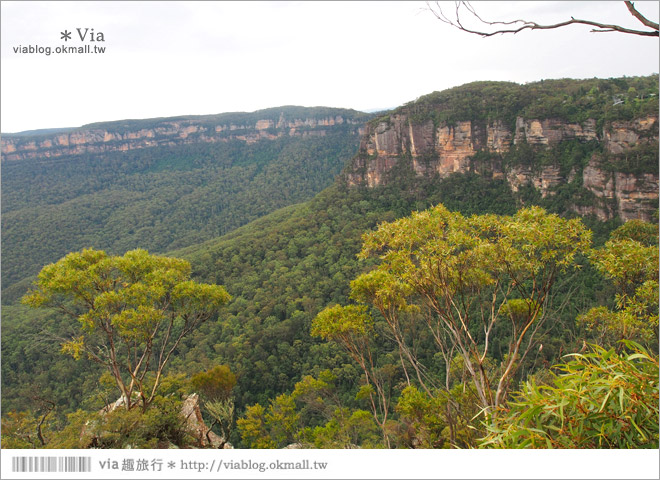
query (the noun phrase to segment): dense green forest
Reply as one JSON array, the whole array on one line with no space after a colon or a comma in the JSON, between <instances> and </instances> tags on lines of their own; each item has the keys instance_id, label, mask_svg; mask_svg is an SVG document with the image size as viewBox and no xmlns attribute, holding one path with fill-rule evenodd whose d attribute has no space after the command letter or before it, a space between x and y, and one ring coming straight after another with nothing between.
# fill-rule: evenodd
<instances>
[{"instance_id":1,"label":"dense green forest","mask_svg":"<svg viewBox=\"0 0 660 480\"><path fill-rule=\"evenodd\" d=\"M631 120L639 116L657 113L658 85L657 76L575 80L569 79L544 80L520 85L510 82L496 82L488 81L476 82L423 96L390 112L411 111L417 122L432 119L436 124L443 122L501 120L514 131L517 117L545 119L554 118L580 124L588 119L596 119L600 135L606 123L617 120ZM386 115L370 122L381 122Z\"/></svg>"},{"instance_id":2,"label":"dense green forest","mask_svg":"<svg viewBox=\"0 0 660 480\"><path fill-rule=\"evenodd\" d=\"M513 193L507 181L473 173L454 174L446 178L416 176L409 162L401 161L386 184L375 188L349 187L342 175L313 199L265 214L270 196L288 195L287 204L304 199L276 189L298 188L296 177L284 177L291 168L301 168L294 154L282 155L274 141L262 155L262 184L248 196L214 187L220 193L191 196L189 205L153 239L168 238L155 248L144 244L153 214L148 203L190 182L202 190L210 175L199 178L205 155L177 156L176 148L147 162L134 174L119 175L122 201L130 181L134 183L135 202L147 184L154 187L133 212L135 223L127 227L128 210L117 210L117 228L99 232L99 240L107 235L117 243L92 244L119 254L139 246L189 261L196 281L224 286L231 298L213 320L203 323L183 340L169 364L157 397L146 412L118 411L102 420L100 430L83 438L81 428L94 413L119 396L116 387L100 365L63 355L57 338L75 335L75 325L53 310L31 309L22 304L4 305L2 338L3 446L89 447L90 435L106 447L191 445L174 413L187 393L202 392L205 419L237 447L279 448L292 444L323 448L441 448L486 446L579 447L657 447L657 309L657 225L578 217L572 210L581 185L562 185L554 196L544 198L532 187ZM448 287L447 302L461 294L465 318L484 318L484 305L492 301L501 317L490 332L487 353L480 324L471 325L462 332L474 340L474 352L461 354L444 329L428 329L428 318L443 319L446 311L426 299L443 298L426 280ZM636 114L657 111L657 76L649 79L592 80L604 92L589 114L607 119L613 89L632 93L624 101ZM584 164L600 147L573 141L551 148L513 148L507 160L542 164L552 157L566 168ZM524 109L562 116L566 112L534 104L530 98L554 99L591 92L592 86L567 80L534 84ZM457 115L466 115L477 90L499 99L500 87L478 83L418 99L420 115L436 115L426 106L447 94ZM318 155L318 171L355 152L355 143L307 145ZM211 208L225 196L238 204L221 221L194 220L193 209L207 200ZM528 353L521 359L510 348L524 321L544 318L532 341L523 335ZM283 158L282 175L288 182L267 188L269 158ZM521 107L512 96L493 102L482 102L503 117ZM493 386L500 380L502 395L489 397L485 383L473 374L476 352L484 354L477 367ZM571 397L565 392L593 386L593 416L583 416L585 396ZM639 103L633 91L652 91L655 84L656 100ZM9 204L43 211L15 193ZM17 267L11 279L35 273L41 265L34 260L34 270ZM464 269L466 281L433 275ZM121 164L105 169L100 159L95 167L109 179ZM639 169L648 170L653 152L644 152ZM548 285L542 296L524 293L538 291L537 275ZM610 436L599 435L585 425L613 430ZM613 385L607 371L620 371L621 382ZM216 152L233 169L236 157ZM52 187L50 197L55 204L63 190ZM69 203L76 203L75 182L71 182ZM554 426L554 430L540 431L539 422ZM239 152L264 146L235 146ZM629 422L611 422L612 417L633 419ZM421 269L426 262L435 267L427 272ZM56 259L68 252L50 251ZM204 227L205 235L188 231ZM580 351L581 357L562 357ZM34 434L43 431L44 443Z\"/></svg>"},{"instance_id":3,"label":"dense green forest","mask_svg":"<svg viewBox=\"0 0 660 480\"><path fill-rule=\"evenodd\" d=\"M43 265L56 260L70 251L92 246L117 253L139 247L160 252L195 244L221 235L279 208L308 199L331 183L355 150L358 141L356 133L349 128L337 127L325 136L285 137L248 144L239 140L215 144L202 143L169 147L156 147L130 151L45 158L38 161L4 161L2 179L3 301L14 299L10 287L28 274L36 274Z\"/></svg>"}]
</instances>

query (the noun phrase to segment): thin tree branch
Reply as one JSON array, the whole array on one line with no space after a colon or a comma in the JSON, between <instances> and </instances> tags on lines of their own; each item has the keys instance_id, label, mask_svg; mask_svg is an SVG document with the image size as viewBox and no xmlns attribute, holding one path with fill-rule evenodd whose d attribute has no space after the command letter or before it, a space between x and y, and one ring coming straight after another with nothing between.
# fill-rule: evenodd
<instances>
[{"instance_id":1,"label":"thin tree branch","mask_svg":"<svg viewBox=\"0 0 660 480\"><path fill-rule=\"evenodd\" d=\"M590 20L578 19L573 17L569 20L553 24L543 25L532 21L520 19L509 21L487 21L481 18L470 4L470 2L458 1L455 4L455 19L449 18L442 10L440 2L436 2L436 10L427 3L428 8L440 21L465 32L481 36L485 38L500 34L510 33L515 34L525 30L542 30L555 29L574 24L590 25L595 28L590 31L595 33L614 32L644 36L659 37L659 32L658 24L647 19L636 10L633 3L628 1L624 2L630 13L643 24L653 30L640 30L628 28L615 24L608 24ZM460 7L464 7L468 12L482 24L497 28L492 31L475 30L464 26L460 18ZM521 25L520 27L505 28L509 26Z\"/></svg>"},{"instance_id":2,"label":"thin tree branch","mask_svg":"<svg viewBox=\"0 0 660 480\"><path fill-rule=\"evenodd\" d=\"M39 396L32 398L41 402L46 405L46 411L42 416L37 426L37 436L43 448L46 444L46 441L43 436L42 431L42 427L45 421L48 416L55 408L55 403L52 401Z\"/></svg>"},{"instance_id":3,"label":"thin tree branch","mask_svg":"<svg viewBox=\"0 0 660 480\"><path fill-rule=\"evenodd\" d=\"M629 1L625 1L626 6L631 14L636 18L643 24L648 27L659 31L659 24L649 20L640 13L634 6L633 2Z\"/></svg>"}]
</instances>

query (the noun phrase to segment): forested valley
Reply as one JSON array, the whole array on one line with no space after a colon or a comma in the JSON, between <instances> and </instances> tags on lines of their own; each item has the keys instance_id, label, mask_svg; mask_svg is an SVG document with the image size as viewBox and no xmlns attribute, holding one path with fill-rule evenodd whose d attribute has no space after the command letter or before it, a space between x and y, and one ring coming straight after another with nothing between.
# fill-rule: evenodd
<instances>
[{"instance_id":1,"label":"forested valley","mask_svg":"<svg viewBox=\"0 0 660 480\"><path fill-rule=\"evenodd\" d=\"M324 136L180 146L3 163L2 445L11 448L158 448L232 445L236 448L629 448L658 448L658 76L639 78L546 81L523 85L500 82L480 82L432 94L365 121L362 138L347 128ZM370 152L369 137L382 140L405 117L410 133L419 125L458 132L462 122L471 122L473 145L494 124L510 130L505 149L477 148L466 157L466 167L448 174L432 170L443 154L405 150L402 135L386 158L381 144ZM620 218L622 196L608 195L624 177L645 191L655 184L655 199L639 199L639 218ZM122 341L128 369L118 374L93 356L104 352L103 325ZM197 393L208 431L199 438L192 435L178 413L189 395ZM519 119L552 120L565 137L544 143L522 127ZM166 345L171 332L184 333L160 371L142 370L139 351L159 365L156 345ZM124 408L106 409L128 390ZM153 328L168 320L166 334ZM546 182L549 167L558 180ZM592 184L597 169L603 184Z\"/></svg>"},{"instance_id":2,"label":"forested valley","mask_svg":"<svg viewBox=\"0 0 660 480\"><path fill-rule=\"evenodd\" d=\"M307 200L330 184L356 149L358 140L357 126L347 124L330 127L320 135L279 136L273 139L250 142L230 137L218 143L167 144L127 151L87 152L27 160L3 161L2 191L3 297L13 299L11 287L28 275L35 275L42 266L60 258L70 251L92 246L117 253L140 247L156 252L163 252L215 238L279 208ZM276 111L267 110L253 114L229 114L202 118L201 125L212 121L242 124L251 120L253 132L255 119L281 116L322 118L328 115L344 115L349 120L360 121L369 115L338 109L303 109L285 107ZM157 128L162 121L116 122L88 126L82 129L104 128L109 134L117 135ZM22 143L33 137L19 136L17 140Z\"/></svg>"}]
</instances>

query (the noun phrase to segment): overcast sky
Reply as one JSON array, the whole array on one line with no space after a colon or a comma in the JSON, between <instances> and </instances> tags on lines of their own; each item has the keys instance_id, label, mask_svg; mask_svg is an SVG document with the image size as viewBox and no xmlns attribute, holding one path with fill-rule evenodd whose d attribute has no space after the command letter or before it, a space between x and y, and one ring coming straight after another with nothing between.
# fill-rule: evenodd
<instances>
[{"instance_id":1,"label":"overcast sky","mask_svg":"<svg viewBox=\"0 0 660 480\"><path fill-rule=\"evenodd\" d=\"M590 33L587 26L571 26L556 30L529 32L483 39L441 24L426 8L426 2L47 2L2 1L1 130L6 133L33 129L78 126L92 122L124 119L255 110L282 105L325 106L370 110L395 107L428 93L479 80L503 80L521 83L553 78L581 78L649 75L658 72L659 39L614 33ZM541 23L567 20L571 16L641 28L622 2L471 2L485 19L529 18ZM56 54L55 48L77 46L105 46L104 54ZM658 1L637 1L636 6L651 19L658 22ZM52 54L15 52L31 45L36 50L50 47ZM65 41L60 36L71 31L71 40ZM78 28L89 33L81 41ZM454 2L442 2L451 12Z\"/></svg>"}]
</instances>

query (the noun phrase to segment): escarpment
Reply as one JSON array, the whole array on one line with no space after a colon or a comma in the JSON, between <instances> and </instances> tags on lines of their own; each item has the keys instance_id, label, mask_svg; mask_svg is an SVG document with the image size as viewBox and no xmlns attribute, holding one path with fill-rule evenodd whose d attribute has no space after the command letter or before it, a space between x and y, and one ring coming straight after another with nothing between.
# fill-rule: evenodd
<instances>
[{"instance_id":1,"label":"escarpment","mask_svg":"<svg viewBox=\"0 0 660 480\"><path fill-rule=\"evenodd\" d=\"M320 109L298 107L271 109L250 113L227 114L193 117L181 117L131 121L107 122L90 125L64 132L29 135L2 135L1 150L3 160L10 161L57 157L69 155L92 154L140 149L159 146L174 146L198 143L214 143L235 140L252 143L265 139L272 140L283 137L324 136L338 130L358 132L366 115L355 111L340 109Z\"/></svg>"},{"instance_id":2,"label":"escarpment","mask_svg":"<svg viewBox=\"0 0 660 480\"><path fill-rule=\"evenodd\" d=\"M361 139L359 151L345 173L346 182L351 186L361 185L372 188L388 183L395 165L404 165L419 176L444 178L452 174L472 172L505 179L514 193L530 185L544 198L554 197L562 186L572 184L579 193L570 209L582 215L593 214L603 221L617 216L624 220L637 219L650 220L658 205L658 112L648 108L628 119L609 120L617 112L604 114L594 111L579 122L560 116L529 116L530 107L511 108L498 118L497 112L490 111L484 97L482 110L473 111L473 119L466 118L470 113L447 111L446 101L419 106L420 101L402 107L388 115L371 121ZM481 93L472 91L466 97L465 103L474 102Z\"/></svg>"}]
</instances>

